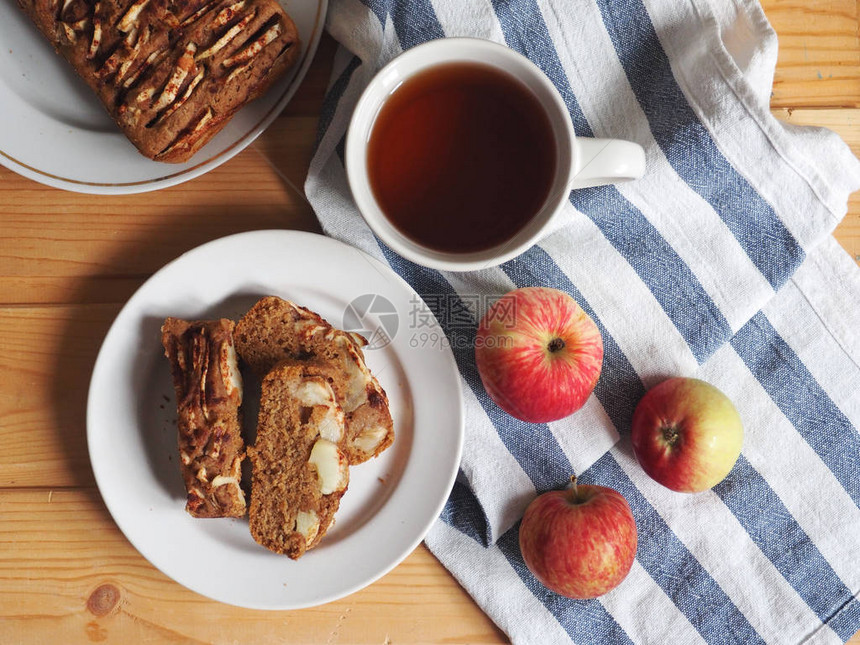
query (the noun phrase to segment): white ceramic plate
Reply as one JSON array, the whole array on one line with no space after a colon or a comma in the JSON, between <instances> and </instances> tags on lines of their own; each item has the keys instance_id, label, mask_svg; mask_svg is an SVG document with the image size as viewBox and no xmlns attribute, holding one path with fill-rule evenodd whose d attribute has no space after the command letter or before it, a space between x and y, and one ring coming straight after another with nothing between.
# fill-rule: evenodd
<instances>
[{"instance_id":1,"label":"white ceramic plate","mask_svg":"<svg viewBox=\"0 0 860 645\"><path fill-rule=\"evenodd\" d=\"M352 247L323 236L294 231L258 231L222 238L190 251L161 269L134 294L116 319L104 341L93 372L88 399L88 447L96 480L106 505L126 537L154 566L190 589L222 602L257 609L294 609L336 600L369 584L393 568L416 547L440 512L455 479L461 453L463 417L459 377L450 349L432 341L444 337L432 316L422 315L421 300L411 288L389 268ZM160 325L168 315L196 319L222 317L237 319L262 295L282 296L315 310L337 327L361 319L366 330L386 329L391 343L378 336L378 349L365 349L366 360L389 396L396 433L395 443L379 457L351 469L350 483L332 527L318 547L296 561L267 551L252 540L246 519L194 519L184 511L185 493L177 461L175 401L167 362L160 344ZM257 411L246 405L246 430L253 427ZM246 404L252 402L253 383L246 381Z\"/></svg>"},{"instance_id":2,"label":"white ceramic plate","mask_svg":"<svg viewBox=\"0 0 860 645\"><path fill-rule=\"evenodd\" d=\"M97 194L124 194L150 191L178 184L203 174L228 160L249 145L279 114L293 95L310 65L322 34L328 0L280 0L297 26L302 44L302 54L293 68L262 97L246 106L236 114L229 124L186 164L169 164L152 161L141 155L119 130L93 93L62 57L57 55L47 41L17 6L16 0L0 0L0 123L0 164L24 176L48 185L72 191Z\"/></svg>"}]
</instances>

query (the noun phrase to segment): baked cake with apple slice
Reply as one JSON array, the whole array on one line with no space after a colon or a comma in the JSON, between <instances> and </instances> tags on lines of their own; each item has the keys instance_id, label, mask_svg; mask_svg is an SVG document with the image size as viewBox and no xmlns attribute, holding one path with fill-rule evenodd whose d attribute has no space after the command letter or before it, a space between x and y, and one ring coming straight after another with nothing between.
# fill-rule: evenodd
<instances>
[{"instance_id":1,"label":"baked cake with apple slice","mask_svg":"<svg viewBox=\"0 0 860 645\"><path fill-rule=\"evenodd\" d=\"M350 464L358 464L378 455L394 441L394 430L387 395L365 363L362 348L367 341L358 334L345 332L334 327L315 312L275 296L267 296L258 301L237 323L235 335L237 351L241 357L258 375L266 374L273 366L286 359L304 361L314 374L324 378L330 384L345 415L347 440L346 449Z\"/></svg>"},{"instance_id":2,"label":"baked cake with apple slice","mask_svg":"<svg viewBox=\"0 0 860 645\"><path fill-rule=\"evenodd\" d=\"M241 463L244 457L244 444L241 434L241 411L243 387L233 343L234 322L226 319L207 321L188 321L170 317L166 319L161 329L163 348L170 363L177 404L178 442L181 472L187 492L186 512L197 518L243 517L246 510L245 496L241 488Z\"/></svg>"},{"instance_id":3,"label":"baked cake with apple slice","mask_svg":"<svg viewBox=\"0 0 860 645\"><path fill-rule=\"evenodd\" d=\"M296 559L318 544L330 526L349 481L348 461L345 452L344 414L328 381L321 376L308 372L301 363L283 362L272 368L263 379L256 443L247 449L252 468L251 502L249 511L250 531L255 541L273 551Z\"/></svg>"},{"instance_id":4,"label":"baked cake with apple slice","mask_svg":"<svg viewBox=\"0 0 860 645\"><path fill-rule=\"evenodd\" d=\"M296 26L276 0L18 0L19 5L53 46L91 88L126 136L144 156L163 162L184 163L230 121L241 107L265 93L298 59L301 47Z\"/></svg>"}]
</instances>

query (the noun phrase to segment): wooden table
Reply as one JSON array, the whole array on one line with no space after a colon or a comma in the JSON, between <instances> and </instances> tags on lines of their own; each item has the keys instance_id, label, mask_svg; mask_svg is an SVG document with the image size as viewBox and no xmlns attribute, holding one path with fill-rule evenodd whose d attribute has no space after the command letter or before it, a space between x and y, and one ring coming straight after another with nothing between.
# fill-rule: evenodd
<instances>
[{"instance_id":1,"label":"wooden table","mask_svg":"<svg viewBox=\"0 0 860 645\"><path fill-rule=\"evenodd\" d=\"M335 44L327 37L301 90L282 115L257 142L224 166L184 185L154 193L116 197L92 197L46 188L0 168L0 348L3 382L0 401L0 643L174 642L285 643L505 642L504 636L422 545L397 568L375 584L343 600L316 608L290 612L247 611L212 602L183 588L153 568L121 535L100 499L88 461L85 438L85 411L88 380L100 343L122 304L147 277L170 259L208 240L245 230L269 228L318 229L302 191ZM773 94L773 111L791 123L824 125L838 131L860 155L860 53L858 7L856 0L766 0L765 9L780 37L780 57ZM835 235L852 256L860 261L860 198L856 195ZM850 642L860 645L860 632Z\"/></svg>"}]
</instances>

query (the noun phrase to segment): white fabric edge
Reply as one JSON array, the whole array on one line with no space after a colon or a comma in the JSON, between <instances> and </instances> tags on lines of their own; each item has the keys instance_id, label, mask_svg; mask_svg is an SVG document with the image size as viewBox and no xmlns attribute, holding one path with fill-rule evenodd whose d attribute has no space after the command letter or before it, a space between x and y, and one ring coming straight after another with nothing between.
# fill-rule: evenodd
<instances>
[{"instance_id":1,"label":"white fabric edge","mask_svg":"<svg viewBox=\"0 0 860 645\"><path fill-rule=\"evenodd\" d=\"M826 149L829 154L839 159L840 172L828 172L810 162L810 157L804 150L804 144L796 143L791 131L771 114L769 106L761 104L761 97L729 53L719 35L722 29L728 29L729 25L719 23L716 15L712 12L709 0L689 0L695 14L701 20L703 33L713 46L704 47L721 77L759 127L774 149L791 169L808 184L811 190L832 215L835 224L844 216L849 195L860 187L860 163L839 136L833 132ZM745 10L750 21L761 40L774 39L775 34L758 2L749 0L740 0L739 7ZM676 77L688 100L704 123L710 129L708 120L698 107L698 102L689 90L689 84L683 73ZM660 39L668 54L673 49L672 45Z\"/></svg>"}]
</instances>

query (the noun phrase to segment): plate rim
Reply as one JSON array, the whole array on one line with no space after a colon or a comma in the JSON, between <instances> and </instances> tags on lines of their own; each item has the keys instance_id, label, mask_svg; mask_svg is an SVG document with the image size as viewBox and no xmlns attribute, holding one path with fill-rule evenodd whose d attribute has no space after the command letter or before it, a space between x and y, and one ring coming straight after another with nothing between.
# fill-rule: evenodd
<instances>
[{"instance_id":1,"label":"plate rim","mask_svg":"<svg viewBox=\"0 0 860 645\"><path fill-rule=\"evenodd\" d=\"M411 540L381 568L349 586L327 594L320 599L301 602L245 602L220 598L177 577L154 562L147 546L141 547L140 537L130 534L127 527L119 520L113 504L102 492L107 483L103 469L93 458L94 406L99 395L96 389L101 373L109 362L106 351L113 335L120 333L117 324L136 304L137 297L151 281L188 256L205 248L221 244L229 244L241 239L275 235L291 238L303 238L309 243L344 247L358 253L375 266L386 279L411 296L424 300L404 279L384 263L355 247L325 235L310 232L281 229L265 229L238 233L214 239L188 250L165 264L136 289L114 318L100 345L88 386L86 421L87 452L99 494L114 523L128 541L147 562L175 582L195 593L215 601L243 608L259 610L291 610L318 606L344 598L372 584L391 571L406 559L423 540L441 514L458 476L465 440L465 405L460 371L450 347L446 348L443 359L457 393L453 414L457 420L457 430L452 462L442 487L444 493L433 505L433 512L425 518ZM442 329L434 315L433 319L440 333Z\"/></svg>"},{"instance_id":2,"label":"plate rim","mask_svg":"<svg viewBox=\"0 0 860 645\"><path fill-rule=\"evenodd\" d=\"M168 172L171 164L162 164L167 174L151 179L116 183L90 182L62 177L27 164L10 155L7 151L0 149L0 165L21 176L50 187L77 193L99 195L126 195L150 192L179 185L203 175L222 165L250 146L274 121L290 102L302 83L315 58L322 35L325 30L325 21L328 11L329 0L314 0L317 4L317 12L313 29L295 74L282 95L266 113L240 137L219 153L190 167L174 172ZM76 73L69 66L69 73Z\"/></svg>"}]
</instances>

